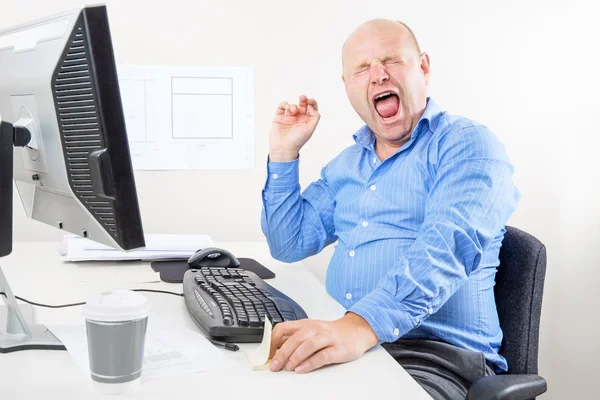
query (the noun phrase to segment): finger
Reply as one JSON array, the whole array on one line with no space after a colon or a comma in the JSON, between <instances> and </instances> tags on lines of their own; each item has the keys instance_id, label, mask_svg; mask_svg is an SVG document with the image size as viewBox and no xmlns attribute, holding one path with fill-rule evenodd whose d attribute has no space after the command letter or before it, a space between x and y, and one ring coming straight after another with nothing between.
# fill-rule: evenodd
<instances>
[{"instance_id":1,"label":"finger","mask_svg":"<svg viewBox=\"0 0 600 400\"><path fill-rule=\"evenodd\" d=\"M289 360L289 358L298 347L301 344L310 337L315 334L313 329L301 329L291 336L276 352L270 364L271 371L275 372L280 370L286 365Z\"/></svg>"},{"instance_id":2,"label":"finger","mask_svg":"<svg viewBox=\"0 0 600 400\"><path fill-rule=\"evenodd\" d=\"M337 354L336 348L332 346L333 347L328 347L318 352L295 368L294 372L301 373L306 373L322 367L325 365L336 363L340 361L337 358L336 352Z\"/></svg>"},{"instance_id":3,"label":"finger","mask_svg":"<svg viewBox=\"0 0 600 400\"><path fill-rule=\"evenodd\" d=\"M307 104L312 105L314 109L318 111L318 105L315 99L308 99L307 102Z\"/></svg>"},{"instance_id":4,"label":"finger","mask_svg":"<svg viewBox=\"0 0 600 400\"><path fill-rule=\"evenodd\" d=\"M320 115L310 104L308 107L308 114L309 118L307 122L306 122L309 129L313 132L315 131L320 119Z\"/></svg>"},{"instance_id":5,"label":"finger","mask_svg":"<svg viewBox=\"0 0 600 400\"><path fill-rule=\"evenodd\" d=\"M292 104L289 109L287 114L290 115L294 116L298 113L298 109L297 105L293 104Z\"/></svg>"},{"instance_id":6,"label":"finger","mask_svg":"<svg viewBox=\"0 0 600 400\"><path fill-rule=\"evenodd\" d=\"M310 358L316 353L334 344L331 335L316 335L311 337L299 345L297 349L293 352L285 366L285 370L292 371L299 365Z\"/></svg>"},{"instance_id":7,"label":"finger","mask_svg":"<svg viewBox=\"0 0 600 400\"><path fill-rule=\"evenodd\" d=\"M273 329L271 336L271 344L269 358L272 358L278 349L297 331L301 328L303 324L299 323L299 321L288 321L286 322L278 323Z\"/></svg>"},{"instance_id":8,"label":"finger","mask_svg":"<svg viewBox=\"0 0 600 400\"><path fill-rule=\"evenodd\" d=\"M320 117L319 113L318 112L312 105L308 105L307 110L307 114L311 117Z\"/></svg>"},{"instance_id":9,"label":"finger","mask_svg":"<svg viewBox=\"0 0 600 400\"><path fill-rule=\"evenodd\" d=\"M307 97L303 95L302 94L299 98L299 104L298 106L300 115L301 114L306 114L308 102L307 101Z\"/></svg>"},{"instance_id":10,"label":"finger","mask_svg":"<svg viewBox=\"0 0 600 400\"><path fill-rule=\"evenodd\" d=\"M282 344L283 345L291 336L285 336L281 339L281 343L280 348Z\"/></svg>"},{"instance_id":11,"label":"finger","mask_svg":"<svg viewBox=\"0 0 600 400\"><path fill-rule=\"evenodd\" d=\"M285 115L286 110L288 110L290 106L289 107L289 103L285 101L282 101L278 106L276 111L276 115Z\"/></svg>"}]
</instances>

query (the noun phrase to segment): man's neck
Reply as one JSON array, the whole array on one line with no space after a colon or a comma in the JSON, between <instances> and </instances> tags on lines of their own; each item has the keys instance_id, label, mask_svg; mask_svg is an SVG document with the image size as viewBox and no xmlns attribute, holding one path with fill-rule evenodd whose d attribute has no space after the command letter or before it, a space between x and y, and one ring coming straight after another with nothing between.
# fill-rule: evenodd
<instances>
[{"instance_id":1,"label":"man's neck","mask_svg":"<svg viewBox=\"0 0 600 400\"><path fill-rule=\"evenodd\" d=\"M390 143L383 140L379 138L376 138L375 145L375 152L378 157L382 162L391 156L409 140L410 138L400 143Z\"/></svg>"}]
</instances>

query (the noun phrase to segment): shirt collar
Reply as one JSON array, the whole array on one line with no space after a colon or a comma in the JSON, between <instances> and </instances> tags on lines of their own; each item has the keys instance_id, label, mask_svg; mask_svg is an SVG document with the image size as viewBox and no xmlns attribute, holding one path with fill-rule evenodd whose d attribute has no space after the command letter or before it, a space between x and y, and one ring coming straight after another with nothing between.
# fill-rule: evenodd
<instances>
[{"instance_id":1,"label":"shirt collar","mask_svg":"<svg viewBox=\"0 0 600 400\"><path fill-rule=\"evenodd\" d=\"M437 122L437 118L442 112L439 106L432 98L428 97L426 107L420 119L411 135L411 137L408 143L412 142L424 131L428 128L433 131ZM372 148L375 141L375 136L371 130L366 124L353 134L353 138L356 143L366 148Z\"/></svg>"}]
</instances>

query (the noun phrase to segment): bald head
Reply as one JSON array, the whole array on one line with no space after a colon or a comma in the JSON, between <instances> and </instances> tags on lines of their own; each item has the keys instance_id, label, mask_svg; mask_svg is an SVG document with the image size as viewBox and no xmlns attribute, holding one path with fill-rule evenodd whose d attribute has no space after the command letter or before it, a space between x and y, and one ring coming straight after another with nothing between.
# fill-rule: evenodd
<instances>
[{"instance_id":1,"label":"bald head","mask_svg":"<svg viewBox=\"0 0 600 400\"><path fill-rule=\"evenodd\" d=\"M422 53L415 35L411 29L404 22L385 19L373 19L363 23L352 32L346 40L342 48L342 62L344 63L348 50L352 51L357 43L363 42L372 37L384 34L388 34L397 35L404 42L414 48L418 55Z\"/></svg>"},{"instance_id":2,"label":"bald head","mask_svg":"<svg viewBox=\"0 0 600 400\"><path fill-rule=\"evenodd\" d=\"M373 19L362 24L351 33L343 46L342 55L343 72L342 77L348 98L354 109L377 137L377 146L384 146L387 152L380 155L389 155L407 141L424 110L427 103L427 95L430 72L429 54L421 51L412 30L402 22L383 19Z\"/></svg>"}]
</instances>

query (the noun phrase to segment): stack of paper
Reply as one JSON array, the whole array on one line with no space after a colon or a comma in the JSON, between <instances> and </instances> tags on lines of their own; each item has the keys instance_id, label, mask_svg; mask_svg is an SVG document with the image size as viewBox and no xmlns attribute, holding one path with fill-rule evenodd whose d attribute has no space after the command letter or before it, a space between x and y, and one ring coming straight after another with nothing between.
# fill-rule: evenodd
<instances>
[{"instance_id":1,"label":"stack of paper","mask_svg":"<svg viewBox=\"0 0 600 400\"><path fill-rule=\"evenodd\" d=\"M103 261L136 260L149 261L171 259L186 259L190 257L198 250L213 246L213 242L210 236L204 235L181 235L159 234L149 234L144 236L146 244L145 248L127 251L117 249L98 243L88 239L73 235L66 235L63 240L63 244L59 250L59 254L64 261Z\"/></svg>"}]
</instances>

